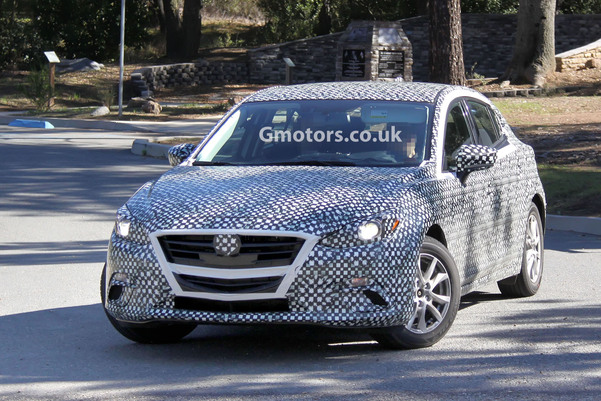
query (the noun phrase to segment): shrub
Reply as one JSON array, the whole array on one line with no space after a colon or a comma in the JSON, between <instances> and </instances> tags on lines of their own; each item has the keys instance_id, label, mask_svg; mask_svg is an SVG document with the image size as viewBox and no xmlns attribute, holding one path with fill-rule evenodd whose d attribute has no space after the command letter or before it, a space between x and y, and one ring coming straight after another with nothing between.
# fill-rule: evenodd
<instances>
[{"instance_id":1,"label":"shrub","mask_svg":"<svg viewBox=\"0 0 601 401\"><path fill-rule=\"evenodd\" d=\"M28 76L25 84L19 86L19 90L33 103L37 110L44 111L48 110L49 106L49 101L52 96L49 77L49 72L47 68L31 71Z\"/></svg>"},{"instance_id":2,"label":"shrub","mask_svg":"<svg viewBox=\"0 0 601 401\"><path fill-rule=\"evenodd\" d=\"M97 97L100 102L105 106L109 108L115 104L116 97L118 92L113 85L109 85L109 86L97 89Z\"/></svg>"}]
</instances>

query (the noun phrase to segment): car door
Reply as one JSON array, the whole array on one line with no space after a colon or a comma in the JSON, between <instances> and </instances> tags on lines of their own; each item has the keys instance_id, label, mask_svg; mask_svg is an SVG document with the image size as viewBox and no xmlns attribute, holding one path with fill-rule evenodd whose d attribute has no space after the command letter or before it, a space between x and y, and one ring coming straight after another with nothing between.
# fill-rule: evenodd
<instances>
[{"instance_id":1,"label":"car door","mask_svg":"<svg viewBox=\"0 0 601 401\"><path fill-rule=\"evenodd\" d=\"M494 226L494 250L492 263L494 269L500 269L515 260L516 244L521 244L522 236L519 231L520 223L522 218L521 214L523 200L515 199L522 191L518 190L521 166L515 157L515 147L509 144L501 129L494 113L489 105L474 99L466 99L465 103L469 112L470 122L476 143L497 149L497 159L494 165L486 171L485 175L488 181L488 197L492 207L490 218Z\"/></svg>"},{"instance_id":2,"label":"car door","mask_svg":"<svg viewBox=\"0 0 601 401\"><path fill-rule=\"evenodd\" d=\"M462 180L457 177L455 160L457 152L462 145L478 144L478 140L468 105L464 99L460 99L450 104L447 112L444 138L443 171L447 177L453 175L446 180L448 194L442 207L445 211L445 225L444 230L447 235L447 246L454 258L460 273L463 287L491 272L493 263L497 255L498 251L496 242L497 236L492 218L494 212L493 195L490 190L493 174L487 170L476 171L469 174Z\"/></svg>"}]
</instances>

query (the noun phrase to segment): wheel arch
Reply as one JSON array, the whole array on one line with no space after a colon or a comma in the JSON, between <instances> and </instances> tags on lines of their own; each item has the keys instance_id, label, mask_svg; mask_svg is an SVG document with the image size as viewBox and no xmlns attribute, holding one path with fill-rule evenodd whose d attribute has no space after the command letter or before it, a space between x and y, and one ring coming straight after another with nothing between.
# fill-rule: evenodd
<instances>
[{"instance_id":1,"label":"wheel arch","mask_svg":"<svg viewBox=\"0 0 601 401\"><path fill-rule=\"evenodd\" d=\"M447 243L445 234L441 227L437 224L432 224L434 225L430 226L426 233L426 235L435 239L442 243L445 247L447 247Z\"/></svg>"},{"instance_id":2,"label":"wheel arch","mask_svg":"<svg viewBox=\"0 0 601 401\"><path fill-rule=\"evenodd\" d=\"M532 197L532 201L536 206L539 212L542 221L543 231L545 230L546 226L546 213L544 200L540 194L535 194L533 198Z\"/></svg>"}]
</instances>

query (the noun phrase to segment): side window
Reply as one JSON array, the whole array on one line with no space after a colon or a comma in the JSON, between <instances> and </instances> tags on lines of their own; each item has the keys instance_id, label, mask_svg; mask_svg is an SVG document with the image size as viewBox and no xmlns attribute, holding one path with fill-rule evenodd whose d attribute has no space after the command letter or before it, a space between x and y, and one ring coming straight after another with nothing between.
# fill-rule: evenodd
<instances>
[{"instance_id":1,"label":"side window","mask_svg":"<svg viewBox=\"0 0 601 401\"><path fill-rule=\"evenodd\" d=\"M462 145L471 144L473 143L468 125L461 104L458 103L451 107L447 115L447 120L445 134L443 169L453 171L454 171L456 167L455 158L458 150Z\"/></svg>"},{"instance_id":2,"label":"side window","mask_svg":"<svg viewBox=\"0 0 601 401\"><path fill-rule=\"evenodd\" d=\"M478 144L484 145L492 147L500 138L499 132L499 128L496 121L492 116L492 113L488 106L478 102L472 101L467 101L470 113L473 119L476 129L477 140Z\"/></svg>"}]
</instances>

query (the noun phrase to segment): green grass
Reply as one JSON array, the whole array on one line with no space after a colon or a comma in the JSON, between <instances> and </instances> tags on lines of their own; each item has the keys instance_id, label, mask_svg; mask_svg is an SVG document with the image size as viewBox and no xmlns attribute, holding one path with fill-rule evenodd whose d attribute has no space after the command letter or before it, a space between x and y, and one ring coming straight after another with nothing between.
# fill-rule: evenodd
<instances>
[{"instance_id":1,"label":"green grass","mask_svg":"<svg viewBox=\"0 0 601 401\"><path fill-rule=\"evenodd\" d=\"M216 20L210 20L203 23L200 45L201 49L207 48L238 47L252 46L260 44L264 41L262 37L260 26L248 23L243 23L238 21Z\"/></svg>"},{"instance_id":2,"label":"green grass","mask_svg":"<svg viewBox=\"0 0 601 401\"><path fill-rule=\"evenodd\" d=\"M601 167L589 166L558 166L541 164L539 166L539 172L546 193L548 206L547 213L562 215L591 216L601 217Z\"/></svg>"},{"instance_id":3,"label":"green grass","mask_svg":"<svg viewBox=\"0 0 601 401\"><path fill-rule=\"evenodd\" d=\"M536 113L545 112L545 109L538 100L534 99L533 100L521 99L494 99L493 102L505 116L505 114L509 115L517 112L523 112Z\"/></svg>"},{"instance_id":4,"label":"green grass","mask_svg":"<svg viewBox=\"0 0 601 401\"><path fill-rule=\"evenodd\" d=\"M532 115L550 115L560 113L563 111L555 104L549 104L548 98L539 98L530 99L518 98L494 99L493 103L509 121L513 125L532 124Z\"/></svg>"}]
</instances>

